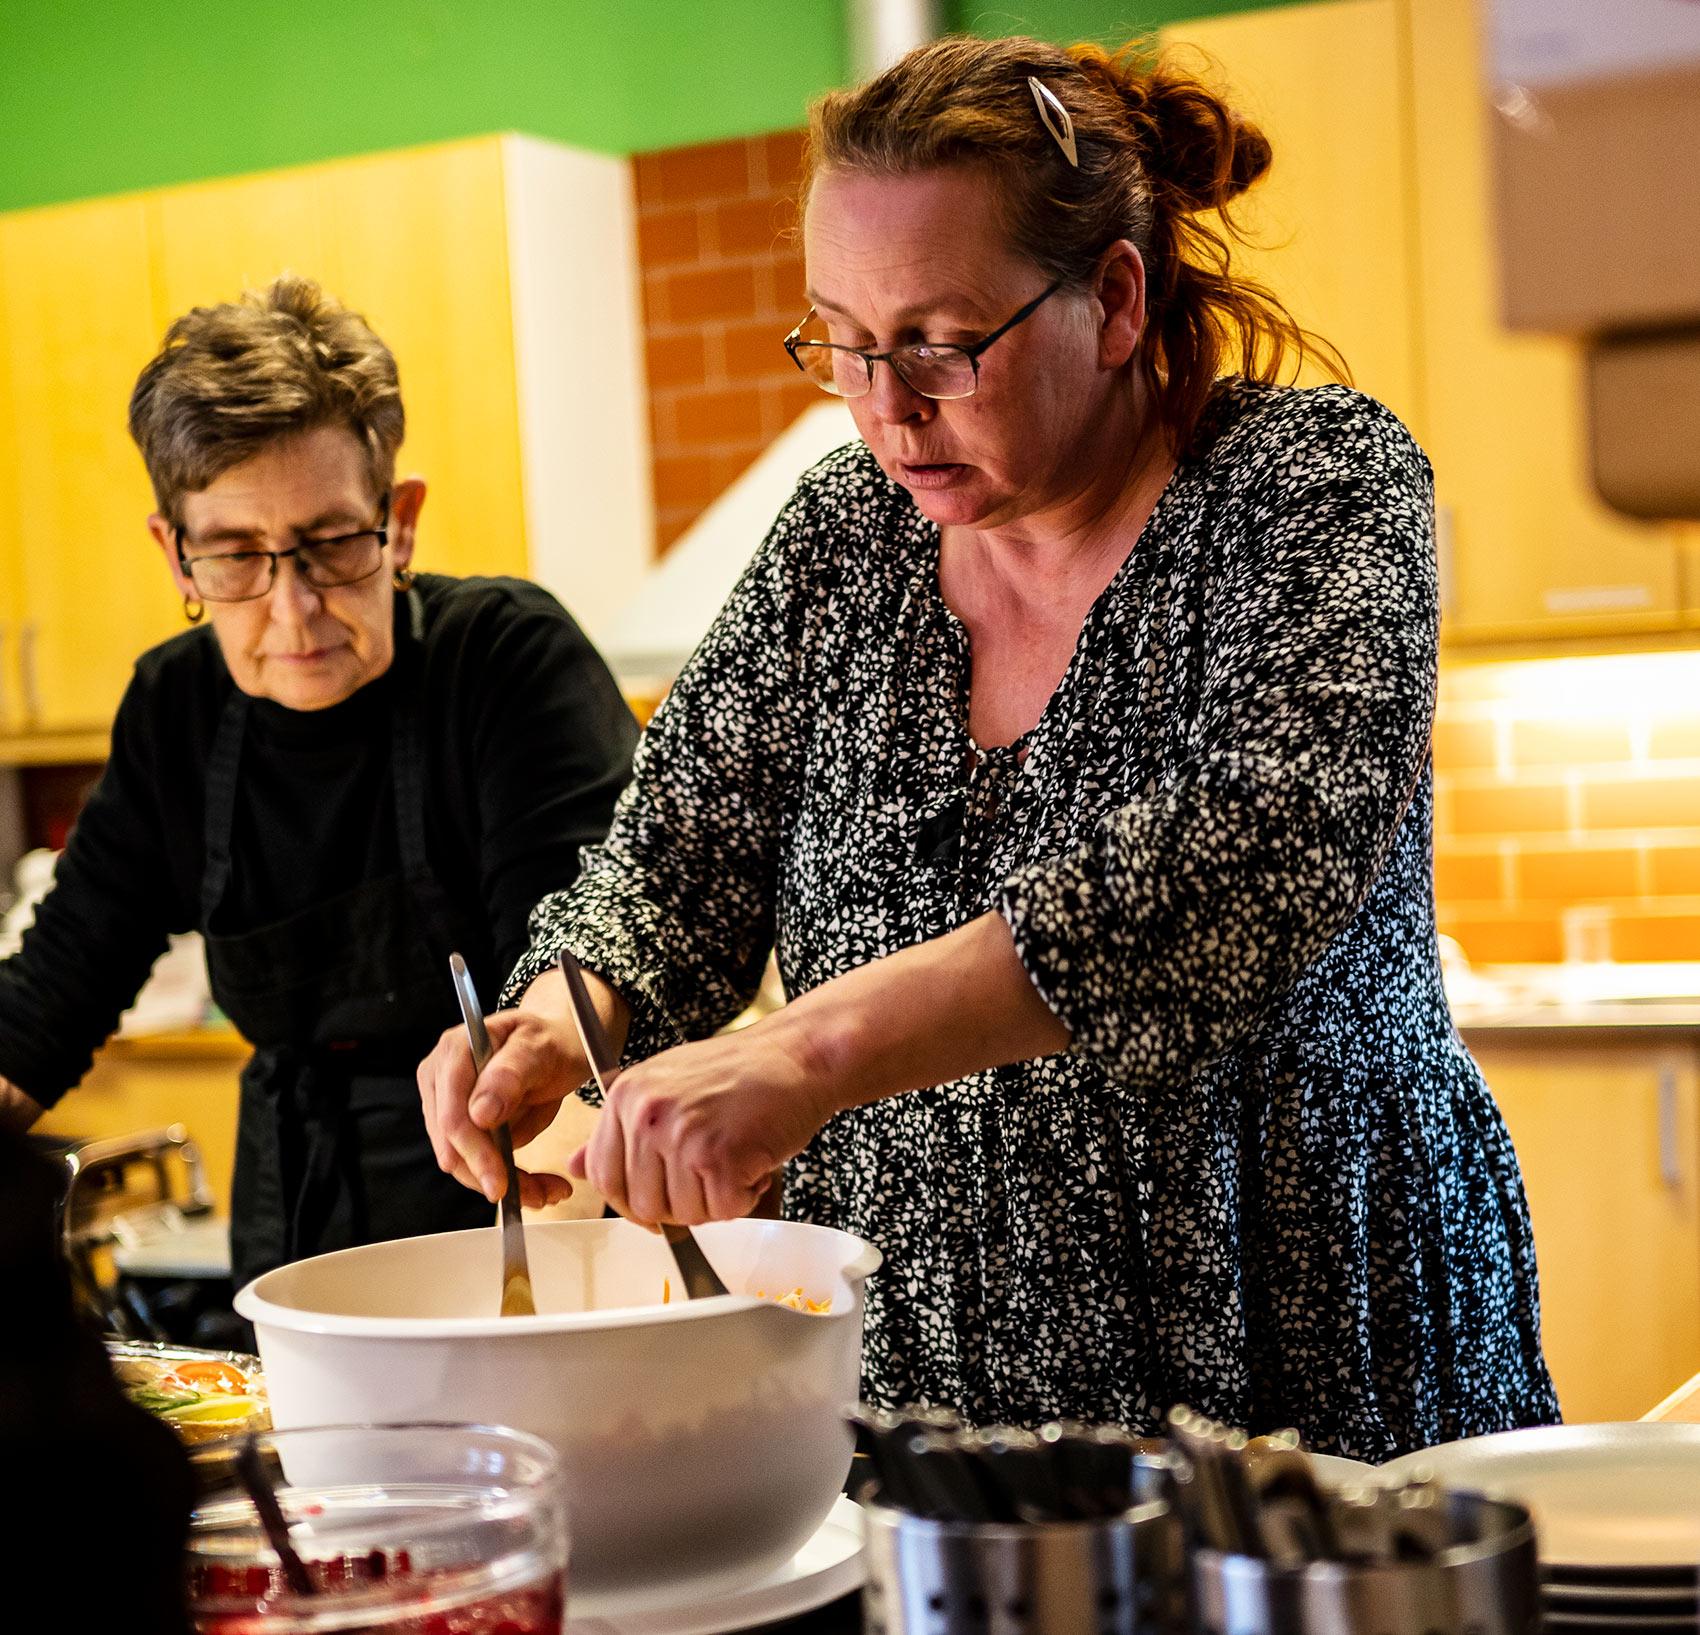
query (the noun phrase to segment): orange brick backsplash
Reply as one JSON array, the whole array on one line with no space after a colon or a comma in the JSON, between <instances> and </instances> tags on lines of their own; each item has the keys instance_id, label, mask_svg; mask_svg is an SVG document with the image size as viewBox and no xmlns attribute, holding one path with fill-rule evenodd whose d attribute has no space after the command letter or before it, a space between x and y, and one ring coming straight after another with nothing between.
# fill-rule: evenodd
<instances>
[{"instance_id":1,"label":"orange brick backsplash","mask_svg":"<svg viewBox=\"0 0 1700 1635\"><path fill-rule=\"evenodd\" d=\"M1433 750L1436 766L1451 772L1467 770L1493 770L1501 764L1502 755L1509 756L1509 733L1497 721L1482 719L1457 719L1438 714L1433 728Z\"/></svg>"},{"instance_id":2,"label":"orange brick backsplash","mask_svg":"<svg viewBox=\"0 0 1700 1635\"><path fill-rule=\"evenodd\" d=\"M796 204L793 198L765 196L752 199L724 202L705 209L705 251L730 258L745 256L759 257L782 256L793 259L799 253L792 233L796 225Z\"/></svg>"},{"instance_id":3,"label":"orange brick backsplash","mask_svg":"<svg viewBox=\"0 0 1700 1635\"><path fill-rule=\"evenodd\" d=\"M801 170L803 132L797 129L637 155L634 160L635 191L640 209L757 196L764 194L794 195Z\"/></svg>"},{"instance_id":4,"label":"orange brick backsplash","mask_svg":"<svg viewBox=\"0 0 1700 1635\"><path fill-rule=\"evenodd\" d=\"M649 383L652 391L683 387L701 387L709 382L707 337L703 330L686 330L650 334L646 347L646 364Z\"/></svg>"},{"instance_id":5,"label":"orange brick backsplash","mask_svg":"<svg viewBox=\"0 0 1700 1635\"><path fill-rule=\"evenodd\" d=\"M654 461L654 488L657 507L666 510L700 510L715 496L713 462L709 456L669 454Z\"/></svg>"},{"instance_id":6,"label":"orange brick backsplash","mask_svg":"<svg viewBox=\"0 0 1700 1635\"><path fill-rule=\"evenodd\" d=\"M1566 914L1579 908L1604 917L1611 956L1619 960L1700 960L1700 652L1461 666L1443 679L1434 732L1436 787L1435 891L1442 925L1477 963L1557 961L1564 957Z\"/></svg>"},{"instance_id":7,"label":"orange brick backsplash","mask_svg":"<svg viewBox=\"0 0 1700 1635\"><path fill-rule=\"evenodd\" d=\"M1611 926L1612 957L1620 961L1700 961L1700 900L1691 904L1692 912L1642 912L1628 908L1614 915Z\"/></svg>"},{"instance_id":8,"label":"orange brick backsplash","mask_svg":"<svg viewBox=\"0 0 1700 1635\"><path fill-rule=\"evenodd\" d=\"M820 391L792 367L778 378L766 380L759 387L764 409L764 424L769 428L768 437L776 436L806 409L821 400Z\"/></svg>"},{"instance_id":9,"label":"orange brick backsplash","mask_svg":"<svg viewBox=\"0 0 1700 1635\"><path fill-rule=\"evenodd\" d=\"M1576 847L1552 850L1532 849L1515 855L1513 872L1515 898L1524 902L1579 903L1601 898L1634 898L1641 892L1641 855L1637 850Z\"/></svg>"},{"instance_id":10,"label":"orange brick backsplash","mask_svg":"<svg viewBox=\"0 0 1700 1635\"><path fill-rule=\"evenodd\" d=\"M1570 790L1563 781L1548 780L1537 782L1488 781L1455 782L1451 790L1451 822L1458 836L1490 837L1511 833L1563 833L1572 828Z\"/></svg>"},{"instance_id":11,"label":"orange brick backsplash","mask_svg":"<svg viewBox=\"0 0 1700 1635\"><path fill-rule=\"evenodd\" d=\"M759 139L761 171L757 172L758 158L753 146L750 159L752 183L756 190L775 191L788 198L795 198L801 181L805 132L801 129L789 129L771 133Z\"/></svg>"},{"instance_id":12,"label":"orange brick backsplash","mask_svg":"<svg viewBox=\"0 0 1700 1635\"><path fill-rule=\"evenodd\" d=\"M639 155L634 160L635 190L639 209L748 197L768 187L765 144L762 138L733 138L727 140Z\"/></svg>"},{"instance_id":13,"label":"orange brick backsplash","mask_svg":"<svg viewBox=\"0 0 1700 1635\"><path fill-rule=\"evenodd\" d=\"M1582 784L1582 822L1588 829L1700 829L1700 766L1679 775L1607 778Z\"/></svg>"},{"instance_id":14,"label":"orange brick backsplash","mask_svg":"<svg viewBox=\"0 0 1700 1635\"><path fill-rule=\"evenodd\" d=\"M802 377L782 348L787 329L765 316L719 326L720 357L727 380L744 382L766 378Z\"/></svg>"},{"instance_id":15,"label":"orange brick backsplash","mask_svg":"<svg viewBox=\"0 0 1700 1635\"><path fill-rule=\"evenodd\" d=\"M700 222L700 209L695 204L641 212L638 218L638 247L641 267L652 270L694 264L702 257L703 237Z\"/></svg>"},{"instance_id":16,"label":"orange brick backsplash","mask_svg":"<svg viewBox=\"0 0 1700 1635\"><path fill-rule=\"evenodd\" d=\"M658 504L655 513L655 531L657 554L664 555L700 516L703 507L695 505L685 506L662 506Z\"/></svg>"},{"instance_id":17,"label":"orange brick backsplash","mask_svg":"<svg viewBox=\"0 0 1700 1635\"><path fill-rule=\"evenodd\" d=\"M757 310L757 294L763 270L746 264L714 264L670 270L646 276L646 293L651 297L658 322L673 327L694 327L708 322L746 318Z\"/></svg>"},{"instance_id":18,"label":"orange brick backsplash","mask_svg":"<svg viewBox=\"0 0 1700 1635\"><path fill-rule=\"evenodd\" d=\"M812 395L779 344L804 311L802 264L794 232L803 140L801 131L792 130L637 156L634 168L650 391L658 549L664 551L789 422Z\"/></svg>"},{"instance_id":19,"label":"orange brick backsplash","mask_svg":"<svg viewBox=\"0 0 1700 1635\"><path fill-rule=\"evenodd\" d=\"M1511 722L1509 752L1513 765L1521 767L1627 764L1632 754L1630 726L1624 721L1593 722L1522 720Z\"/></svg>"},{"instance_id":20,"label":"orange brick backsplash","mask_svg":"<svg viewBox=\"0 0 1700 1635\"><path fill-rule=\"evenodd\" d=\"M1479 965L1553 963L1563 958L1562 924L1557 917L1449 910L1443 903L1439 911L1439 930L1457 939L1473 964Z\"/></svg>"},{"instance_id":21,"label":"orange brick backsplash","mask_svg":"<svg viewBox=\"0 0 1700 1635\"><path fill-rule=\"evenodd\" d=\"M1700 844L1649 848L1648 855L1648 893L1655 897L1690 896L1700 897Z\"/></svg>"},{"instance_id":22,"label":"orange brick backsplash","mask_svg":"<svg viewBox=\"0 0 1700 1635\"><path fill-rule=\"evenodd\" d=\"M758 266L758 289L766 304L764 310L783 320L785 331L802 319L808 309L805 269L802 260L794 255L776 255L763 266Z\"/></svg>"},{"instance_id":23,"label":"orange brick backsplash","mask_svg":"<svg viewBox=\"0 0 1700 1635\"><path fill-rule=\"evenodd\" d=\"M759 395L747 390L711 390L676 394L673 400L675 433L679 446L685 449L723 446L729 443L759 444L763 435L762 405Z\"/></svg>"},{"instance_id":24,"label":"orange brick backsplash","mask_svg":"<svg viewBox=\"0 0 1700 1635\"><path fill-rule=\"evenodd\" d=\"M1434 859L1434 877L1437 900L1442 903L1463 902L1496 903L1506 898L1507 868L1505 858L1498 847L1488 850L1458 850L1437 846Z\"/></svg>"}]
</instances>

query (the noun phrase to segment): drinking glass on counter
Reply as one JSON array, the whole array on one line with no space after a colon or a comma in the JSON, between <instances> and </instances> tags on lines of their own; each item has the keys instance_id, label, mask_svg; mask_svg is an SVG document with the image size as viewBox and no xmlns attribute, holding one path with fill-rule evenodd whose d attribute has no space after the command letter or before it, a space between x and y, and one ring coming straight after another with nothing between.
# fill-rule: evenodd
<instances>
[{"instance_id":1,"label":"drinking glass on counter","mask_svg":"<svg viewBox=\"0 0 1700 1635\"><path fill-rule=\"evenodd\" d=\"M564 1619L568 1532L556 1454L545 1441L522 1433L484 1426L413 1424L300 1428L264 1434L255 1443L313 1593L294 1587L238 1472L235 1441L208 1445L191 1455L200 1498L192 1518L187 1567L192 1626L198 1635L305 1635L336 1631L382 1631L389 1635L476 1635L499 1628L514 1635L559 1635Z\"/></svg>"}]
</instances>

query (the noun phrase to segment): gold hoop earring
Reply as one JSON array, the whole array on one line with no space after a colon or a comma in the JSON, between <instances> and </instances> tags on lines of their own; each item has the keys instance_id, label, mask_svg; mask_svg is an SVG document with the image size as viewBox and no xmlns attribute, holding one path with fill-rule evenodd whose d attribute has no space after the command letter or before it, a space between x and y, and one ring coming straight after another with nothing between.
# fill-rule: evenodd
<instances>
[{"instance_id":1,"label":"gold hoop earring","mask_svg":"<svg viewBox=\"0 0 1700 1635\"><path fill-rule=\"evenodd\" d=\"M405 591L411 587L414 582L415 575L411 569L396 569L392 575L392 584L397 591Z\"/></svg>"},{"instance_id":2,"label":"gold hoop earring","mask_svg":"<svg viewBox=\"0 0 1700 1635\"><path fill-rule=\"evenodd\" d=\"M201 601L185 596L183 600L183 607L186 620L191 624L197 624L202 620L205 610L204 605Z\"/></svg>"}]
</instances>

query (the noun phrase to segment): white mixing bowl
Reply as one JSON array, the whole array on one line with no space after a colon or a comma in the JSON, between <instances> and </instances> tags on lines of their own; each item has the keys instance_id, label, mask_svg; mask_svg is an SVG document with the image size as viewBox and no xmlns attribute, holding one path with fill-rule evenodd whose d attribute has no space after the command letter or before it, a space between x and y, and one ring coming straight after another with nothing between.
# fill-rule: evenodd
<instances>
[{"instance_id":1,"label":"white mixing bowl","mask_svg":"<svg viewBox=\"0 0 1700 1635\"><path fill-rule=\"evenodd\" d=\"M390 1241L315 1257L267 1273L239 1292L235 1308L255 1325L276 1427L441 1420L507 1425L542 1436L559 1449L570 1516L572 1585L598 1592L682 1583L708 1594L757 1577L784 1564L825 1520L848 1470L853 1441L843 1415L858 1395L864 1280L880 1263L878 1249L840 1230L781 1221L741 1220L697 1228L701 1246L734 1294L690 1302L663 1240L623 1220L529 1224L527 1245L538 1316L500 1318L500 1238L496 1228ZM795 1312L767 1300L796 1289L832 1304L826 1316Z\"/></svg>"}]
</instances>

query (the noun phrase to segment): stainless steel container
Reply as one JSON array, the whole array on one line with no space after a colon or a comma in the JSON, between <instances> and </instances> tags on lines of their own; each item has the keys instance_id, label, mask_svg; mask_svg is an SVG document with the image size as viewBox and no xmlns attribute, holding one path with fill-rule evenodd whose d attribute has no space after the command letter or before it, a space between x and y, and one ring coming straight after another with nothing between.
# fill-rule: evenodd
<instances>
[{"instance_id":1,"label":"stainless steel container","mask_svg":"<svg viewBox=\"0 0 1700 1635\"><path fill-rule=\"evenodd\" d=\"M866 1506L864 1627L868 1635L1125 1635L1168 1630L1180 1605L1184 1579L1179 1532L1163 1498L1146 1496L1121 1515L1101 1520L1012 1525L934 1522L874 1501Z\"/></svg>"},{"instance_id":2,"label":"stainless steel container","mask_svg":"<svg viewBox=\"0 0 1700 1635\"><path fill-rule=\"evenodd\" d=\"M1193 1625L1197 1635L1537 1635L1540 1626L1538 1569L1533 1524L1525 1507L1466 1492L1447 1492L1442 1499L1449 1535L1464 1541L1439 1550L1430 1560L1362 1564L1334 1561L1284 1568L1262 1559L1198 1550L1189 1557ZM1334 1496L1334 1515L1366 1541L1399 1502L1397 1492L1365 1489Z\"/></svg>"}]
</instances>

